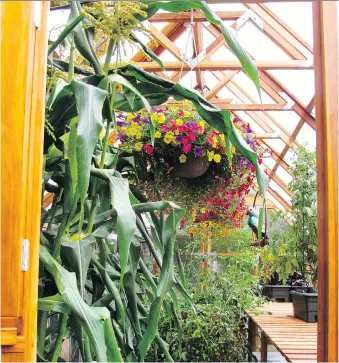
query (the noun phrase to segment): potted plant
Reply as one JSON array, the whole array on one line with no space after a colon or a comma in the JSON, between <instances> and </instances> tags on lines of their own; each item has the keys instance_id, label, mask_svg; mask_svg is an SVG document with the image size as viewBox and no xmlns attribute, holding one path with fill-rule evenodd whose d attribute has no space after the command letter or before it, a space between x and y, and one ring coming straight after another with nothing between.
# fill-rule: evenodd
<instances>
[{"instance_id":1,"label":"potted plant","mask_svg":"<svg viewBox=\"0 0 339 363\"><path fill-rule=\"evenodd\" d=\"M291 224L272 237L272 244L264 248L261 253L261 258L263 263L262 268L264 281L269 281L271 275L277 273L281 282L285 284L286 295L289 289L292 293L290 299L300 305L302 299L298 296L303 293L303 300L305 300L304 311L310 311L307 304L307 294L310 293L310 298L314 307L313 303L316 298L314 290L317 285L317 253L316 196L315 152L311 152L302 146L297 152L292 167L294 179L289 184L289 189L295 193L292 201ZM295 309L295 315L299 317L300 306ZM278 219L283 223L282 215L278 215Z\"/></svg>"}]
</instances>

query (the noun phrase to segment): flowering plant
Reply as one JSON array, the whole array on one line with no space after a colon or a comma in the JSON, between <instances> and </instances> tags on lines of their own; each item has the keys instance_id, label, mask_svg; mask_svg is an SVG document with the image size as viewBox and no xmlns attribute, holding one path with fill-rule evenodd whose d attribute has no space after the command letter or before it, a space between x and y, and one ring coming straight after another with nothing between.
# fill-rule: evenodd
<instances>
[{"instance_id":1,"label":"flowering plant","mask_svg":"<svg viewBox=\"0 0 339 363\"><path fill-rule=\"evenodd\" d=\"M138 184L149 200L155 200L160 195L165 199L173 200L186 209L186 216L182 221L182 227L187 229L191 235L204 237L205 232L214 236L226 237L231 229L240 228L244 219L246 207L245 198L255 183L255 167L232 147L232 164L227 160L224 135L213 129L208 125L192 110L182 110L177 107L170 107L166 110L162 109L155 109L152 120L155 126L155 142L152 148L150 133L150 121L148 115L143 111L133 114L120 114L117 121L118 137L121 143L121 148L133 153L138 159L144 161L144 170L137 171L138 179ZM179 166L189 162L193 158L198 159L204 159L209 162L206 172L198 177L191 179L177 177L174 172ZM251 149L259 154L259 163L262 162L260 156L263 151L249 125L234 117L232 122ZM149 170L148 178L141 177L145 170Z\"/></svg>"},{"instance_id":2,"label":"flowering plant","mask_svg":"<svg viewBox=\"0 0 339 363\"><path fill-rule=\"evenodd\" d=\"M131 151L143 152L147 154L152 154L155 149L158 154L166 155L166 159L173 163L177 162L184 163L188 160L188 154L194 155L195 158L204 158L219 164L225 153L225 140L224 135L214 130L193 110L183 110L174 106L167 109L168 110L154 108L152 118L155 128L154 136L155 140L154 149L151 144L150 129L150 122L148 114L143 110L135 114L120 114L117 121L118 135L124 149Z\"/></svg>"}]
</instances>

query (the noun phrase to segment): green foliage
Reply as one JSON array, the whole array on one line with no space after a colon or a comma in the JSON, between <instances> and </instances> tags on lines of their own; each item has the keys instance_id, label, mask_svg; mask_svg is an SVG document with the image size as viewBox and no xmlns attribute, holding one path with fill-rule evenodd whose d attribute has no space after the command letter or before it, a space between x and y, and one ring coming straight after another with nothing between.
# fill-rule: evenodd
<instances>
[{"instance_id":1,"label":"green foliage","mask_svg":"<svg viewBox=\"0 0 339 363\"><path fill-rule=\"evenodd\" d=\"M303 272L315 285L318 277L317 256L317 211L316 166L316 153L308 150L302 146L297 152L292 167L294 179L289 184L289 189L295 193L292 202L291 225L273 236L271 246L266 246L262 251L261 256L264 263L263 271L266 281L276 271L283 280L287 279L289 273L293 273L294 271ZM280 213L277 218L284 224L283 217Z\"/></svg>"},{"instance_id":2,"label":"green foliage","mask_svg":"<svg viewBox=\"0 0 339 363\"><path fill-rule=\"evenodd\" d=\"M213 252L234 252L241 251L244 247L248 247L248 246L252 240L252 234L251 230L245 228L240 230L232 230L227 237L216 238L219 236L217 234L213 236L212 248Z\"/></svg>"},{"instance_id":3,"label":"green foliage","mask_svg":"<svg viewBox=\"0 0 339 363\"><path fill-rule=\"evenodd\" d=\"M53 192L55 196L51 208L42 212L39 293L39 306L40 310L38 352L39 359L43 361L59 361L63 339L72 337L76 339L83 361L143 361L151 345L156 345L166 361L173 361L167 345L159 333L158 324L163 312L178 317L178 305L183 303L188 314L194 314L194 305L184 285L182 264L177 277L172 256L180 257L175 236L178 225L184 214L184 209L170 202L140 203L130 190L128 179L130 173L134 173L135 162L131 156L108 144L109 135L116 127L115 110L130 111L163 103L171 96L179 100L188 99L192 101L201 117L224 134L241 153L251 161L256 168L259 185L264 193L266 180L259 167L256 154L250 150L234 128L228 111L221 111L195 92L172 82L165 81L131 65L108 70L114 47L111 41L103 68L94 49L95 30L81 14L82 8L79 2L73 1L68 25L49 49L49 54L61 44L71 43L70 63L49 59L50 65L68 73L67 82L53 80L54 88L50 90L46 104L46 127L44 151L45 167L42 193ZM91 71L76 67L72 59L76 50L88 61ZM153 263L161 273L152 273L147 266ZM204 4L204 9L210 20L215 17ZM50 317L57 317L57 323L47 325ZM86 76L75 80L74 74ZM176 325L180 336L180 324Z\"/></svg>"},{"instance_id":4,"label":"green foliage","mask_svg":"<svg viewBox=\"0 0 339 363\"><path fill-rule=\"evenodd\" d=\"M245 309L254 309L264 301L255 294L256 278L251 272L255 265L255 256L246 246L240 246L237 254L226 257L207 257L209 268L201 268L202 257L194 255L184 255L187 259L185 264L186 280L190 282L189 291L196 306L197 313L195 314L189 309L186 302L182 299L178 300L180 316L164 313L159 325L159 333L166 338L172 357L177 361L246 361L248 352L247 347L247 338ZM162 361L162 355L154 346L148 356L147 361ZM196 249L190 242L187 247L187 252ZM180 334L176 331L180 322ZM213 271L213 265L217 265L217 270Z\"/></svg>"}]
</instances>

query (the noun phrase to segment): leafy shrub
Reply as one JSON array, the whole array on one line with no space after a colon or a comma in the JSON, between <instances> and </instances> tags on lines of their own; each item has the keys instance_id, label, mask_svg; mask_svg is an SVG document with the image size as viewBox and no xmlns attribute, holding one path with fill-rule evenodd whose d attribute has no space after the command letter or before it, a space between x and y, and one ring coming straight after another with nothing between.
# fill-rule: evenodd
<instances>
[{"instance_id":1,"label":"leafy shrub","mask_svg":"<svg viewBox=\"0 0 339 363\"><path fill-rule=\"evenodd\" d=\"M168 344L170 353L176 361L245 361L248 353L247 344L246 316L245 310L254 308L264 301L260 297L256 296L255 291L257 277L250 273L255 264L255 256L249 248L243 246L236 254L226 257L215 257L207 259L209 267L205 268L201 266L202 256L195 256L187 260L185 264L186 280L190 282L189 290L196 306L196 313L190 309L186 301L180 298L177 303L181 314L177 318L170 314L164 314L160 320L159 327L159 333ZM163 359L162 354L153 347L147 359L149 361L159 361Z\"/></svg>"}]
</instances>

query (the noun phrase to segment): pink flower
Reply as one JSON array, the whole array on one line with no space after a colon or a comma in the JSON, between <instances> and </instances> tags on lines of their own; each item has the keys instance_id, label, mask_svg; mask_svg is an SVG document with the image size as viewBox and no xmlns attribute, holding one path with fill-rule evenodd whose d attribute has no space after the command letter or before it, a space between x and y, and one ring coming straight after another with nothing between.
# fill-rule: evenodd
<instances>
[{"instance_id":1,"label":"pink flower","mask_svg":"<svg viewBox=\"0 0 339 363\"><path fill-rule=\"evenodd\" d=\"M187 130L186 126L182 125L178 127L179 131L182 132L186 132Z\"/></svg>"},{"instance_id":2,"label":"pink flower","mask_svg":"<svg viewBox=\"0 0 339 363\"><path fill-rule=\"evenodd\" d=\"M170 130L168 126L166 125L162 125L162 127L161 127L164 132L168 132Z\"/></svg>"},{"instance_id":3,"label":"pink flower","mask_svg":"<svg viewBox=\"0 0 339 363\"><path fill-rule=\"evenodd\" d=\"M188 138L189 140L194 142L196 140L196 136L194 132L193 131L189 131L188 134Z\"/></svg>"},{"instance_id":4,"label":"pink flower","mask_svg":"<svg viewBox=\"0 0 339 363\"><path fill-rule=\"evenodd\" d=\"M188 153L191 149L191 145L189 144L185 144L182 149L184 153Z\"/></svg>"},{"instance_id":5,"label":"pink flower","mask_svg":"<svg viewBox=\"0 0 339 363\"><path fill-rule=\"evenodd\" d=\"M174 123L171 128L173 130L171 131L176 131L177 129L177 127Z\"/></svg>"},{"instance_id":6,"label":"pink flower","mask_svg":"<svg viewBox=\"0 0 339 363\"><path fill-rule=\"evenodd\" d=\"M179 115L180 117L184 116L184 113L181 109L178 113L178 117Z\"/></svg>"},{"instance_id":7,"label":"pink flower","mask_svg":"<svg viewBox=\"0 0 339 363\"><path fill-rule=\"evenodd\" d=\"M168 123L171 125L175 124L175 120L171 119L167 121L169 122Z\"/></svg>"},{"instance_id":8,"label":"pink flower","mask_svg":"<svg viewBox=\"0 0 339 363\"><path fill-rule=\"evenodd\" d=\"M185 145L189 144L189 139L186 137L185 136L182 140L182 143Z\"/></svg>"}]
</instances>

